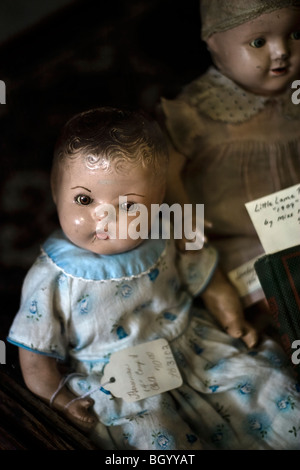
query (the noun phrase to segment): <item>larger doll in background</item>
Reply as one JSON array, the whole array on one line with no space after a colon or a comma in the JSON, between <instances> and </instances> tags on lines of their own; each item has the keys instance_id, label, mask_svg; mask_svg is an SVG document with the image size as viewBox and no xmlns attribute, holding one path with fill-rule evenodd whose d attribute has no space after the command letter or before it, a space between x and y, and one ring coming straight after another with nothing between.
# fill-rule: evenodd
<instances>
[{"instance_id":1,"label":"larger doll in background","mask_svg":"<svg viewBox=\"0 0 300 470\"><path fill-rule=\"evenodd\" d=\"M224 271L233 279L238 271L254 274L253 263L263 250L245 207L245 203L296 184L300 182L300 106L294 105L291 98L294 91L291 87L293 81L300 78L300 0L201 0L202 36L211 54L213 64L204 75L187 85L175 100L161 100L166 128L173 146L168 199L174 201L205 203L205 217L213 224L207 233L220 253L220 262ZM245 283L239 287L244 306L263 306L264 296L257 280L250 287Z\"/></svg>"},{"instance_id":2,"label":"larger doll in background","mask_svg":"<svg viewBox=\"0 0 300 470\"><path fill-rule=\"evenodd\" d=\"M24 282L20 307L9 333L9 340L19 348L22 373L29 389L87 430L102 449L232 449L300 449L299 437L300 419L300 390L288 367L285 355L277 344L267 338L255 350L249 350L242 340L232 338L222 330L208 310L194 308L192 299L208 290L215 273L217 260L215 250L208 246L194 253L178 253L172 236L155 238L150 216L154 205L163 202L168 162L168 153L163 135L157 124L143 114L108 108L101 108L78 114L67 123L56 148L52 174L52 188L61 226L44 244L40 255L28 273ZM109 393L102 379L114 353L120 350L126 358L126 348L159 339L168 340L184 382L179 388L130 403ZM131 231L143 206L147 211L149 238L137 236L139 229ZM71 374L62 378L58 359L69 362ZM140 369L130 377L133 382L140 376ZM111 214L111 222L107 222L106 211ZM118 371L114 371L114 378L119 382Z\"/></svg>"}]
</instances>

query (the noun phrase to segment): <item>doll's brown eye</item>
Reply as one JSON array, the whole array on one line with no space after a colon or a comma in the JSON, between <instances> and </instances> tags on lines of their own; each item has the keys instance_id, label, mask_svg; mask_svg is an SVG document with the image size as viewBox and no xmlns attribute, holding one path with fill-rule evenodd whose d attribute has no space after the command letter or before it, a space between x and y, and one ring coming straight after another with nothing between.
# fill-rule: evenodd
<instances>
[{"instance_id":1,"label":"doll's brown eye","mask_svg":"<svg viewBox=\"0 0 300 470\"><path fill-rule=\"evenodd\" d=\"M131 213L129 212L134 212L138 210L138 204L137 204L133 202L125 202L120 205L121 210L125 211Z\"/></svg>"},{"instance_id":2,"label":"doll's brown eye","mask_svg":"<svg viewBox=\"0 0 300 470\"><path fill-rule=\"evenodd\" d=\"M264 38L257 38L251 42L250 45L252 47L256 48L260 48L264 46L266 42Z\"/></svg>"},{"instance_id":3,"label":"doll's brown eye","mask_svg":"<svg viewBox=\"0 0 300 470\"><path fill-rule=\"evenodd\" d=\"M79 195L75 197L75 202L80 205L88 205L92 203L92 199L88 196L84 195Z\"/></svg>"}]
</instances>

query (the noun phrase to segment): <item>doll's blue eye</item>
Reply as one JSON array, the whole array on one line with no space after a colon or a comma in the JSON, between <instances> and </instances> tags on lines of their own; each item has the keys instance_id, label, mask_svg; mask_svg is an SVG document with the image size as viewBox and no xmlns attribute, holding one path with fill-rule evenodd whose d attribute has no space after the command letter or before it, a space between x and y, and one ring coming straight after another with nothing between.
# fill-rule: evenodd
<instances>
[{"instance_id":1,"label":"doll's blue eye","mask_svg":"<svg viewBox=\"0 0 300 470\"><path fill-rule=\"evenodd\" d=\"M75 197L75 201L77 204L85 206L91 204L93 200L89 196L85 195L78 195Z\"/></svg>"},{"instance_id":2,"label":"doll's blue eye","mask_svg":"<svg viewBox=\"0 0 300 470\"><path fill-rule=\"evenodd\" d=\"M295 40L299 40L300 38L300 31L296 31L292 33L290 37Z\"/></svg>"},{"instance_id":3,"label":"doll's blue eye","mask_svg":"<svg viewBox=\"0 0 300 470\"><path fill-rule=\"evenodd\" d=\"M260 48L264 46L266 42L264 38L257 38L251 42L250 45L252 47L256 48Z\"/></svg>"}]
</instances>

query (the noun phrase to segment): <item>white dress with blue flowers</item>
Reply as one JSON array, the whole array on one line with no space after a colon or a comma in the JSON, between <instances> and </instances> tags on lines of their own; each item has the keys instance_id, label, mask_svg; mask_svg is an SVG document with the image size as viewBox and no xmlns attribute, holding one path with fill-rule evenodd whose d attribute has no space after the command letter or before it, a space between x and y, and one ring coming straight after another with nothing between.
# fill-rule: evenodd
<instances>
[{"instance_id":1,"label":"white dress with blue flowers","mask_svg":"<svg viewBox=\"0 0 300 470\"><path fill-rule=\"evenodd\" d=\"M11 327L8 340L18 346L62 360L69 359L78 375L72 376L68 385L78 396L93 391L94 410L100 420L91 436L101 449L179 450L214 449L300 449L300 389L287 367L285 355L272 340L265 339L259 348L248 351L240 340L235 340L222 331L207 311L194 305L194 299L207 285L217 262L215 251L209 247L195 253L179 255L172 240L146 240L133 251L111 256L100 256L78 248L68 241L61 232L57 232L44 243L42 252L30 270L24 282L20 309ZM183 379L183 385L176 389L131 403L114 397L100 385L103 371L113 352L159 338L164 338L169 342Z\"/></svg>"}]
</instances>

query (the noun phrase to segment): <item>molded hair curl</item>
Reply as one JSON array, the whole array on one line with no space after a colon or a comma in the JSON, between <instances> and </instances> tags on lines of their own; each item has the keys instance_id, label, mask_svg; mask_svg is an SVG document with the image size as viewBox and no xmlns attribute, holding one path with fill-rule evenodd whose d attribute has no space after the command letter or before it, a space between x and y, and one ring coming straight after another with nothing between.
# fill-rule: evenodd
<instances>
[{"instance_id":1,"label":"molded hair curl","mask_svg":"<svg viewBox=\"0 0 300 470\"><path fill-rule=\"evenodd\" d=\"M143 112L133 111L108 107L102 107L89 110L76 115L68 121L64 127L55 147L52 171L52 176L56 172L59 164L67 159L84 158L86 165L89 169L100 169L108 171L112 168L117 172L121 172L128 168L128 164L139 165L151 170L154 174L160 175L165 174L168 161L168 153L167 144L161 129L156 121Z\"/></svg>"}]
</instances>

